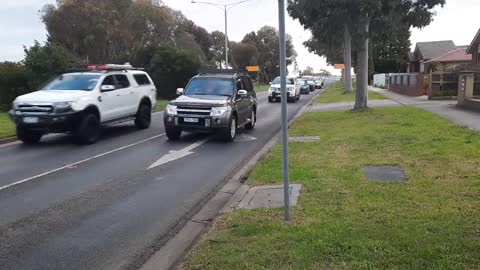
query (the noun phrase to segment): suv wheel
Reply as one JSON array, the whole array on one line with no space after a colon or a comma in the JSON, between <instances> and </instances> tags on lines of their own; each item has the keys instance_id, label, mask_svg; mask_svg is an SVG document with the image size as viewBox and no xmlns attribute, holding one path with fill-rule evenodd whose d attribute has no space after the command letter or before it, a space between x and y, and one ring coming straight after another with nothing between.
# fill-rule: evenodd
<instances>
[{"instance_id":1,"label":"suv wheel","mask_svg":"<svg viewBox=\"0 0 480 270\"><path fill-rule=\"evenodd\" d=\"M235 139L237 131L237 118L234 116L232 116L229 125L229 127L225 127L220 133L220 136L223 141L227 142L231 142Z\"/></svg>"},{"instance_id":2,"label":"suv wheel","mask_svg":"<svg viewBox=\"0 0 480 270\"><path fill-rule=\"evenodd\" d=\"M252 109L250 119L251 121L245 125L245 128L248 130L252 130L255 126L257 120L256 117L256 111Z\"/></svg>"},{"instance_id":3,"label":"suv wheel","mask_svg":"<svg viewBox=\"0 0 480 270\"><path fill-rule=\"evenodd\" d=\"M39 143L43 134L41 133L29 131L27 129L19 127L18 126L16 130L17 136L17 138L26 144L31 145Z\"/></svg>"},{"instance_id":4,"label":"suv wheel","mask_svg":"<svg viewBox=\"0 0 480 270\"><path fill-rule=\"evenodd\" d=\"M165 130L167 138L172 141L178 140L180 138L182 131L182 130L176 127L172 126L165 126Z\"/></svg>"},{"instance_id":5,"label":"suv wheel","mask_svg":"<svg viewBox=\"0 0 480 270\"><path fill-rule=\"evenodd\" d=\"M136 119L134 120L135 126L139 129L148 129L151 123L151 110L149 105L145 104L141 104L136 115Z\"/></svg>"},{"instance_id":6,"label":"suv wheel","mask_svg":"<svg viewBox=\"0 0 480 270\"><path fill-rule=\"evenodd\" d=\"M80 144L92 144L96 142L100 136L101 130L101 125L98 117L94 113L89 113L82 118L80 124L77 129L75 133L76 140Z\"/></svg>"},{"instance_id":7,"label":"suv wheel","mask_svg":"<svg viewBox=\"0 0 480 270\"><path fill-rule=\"evenodd\" d=\"M272 97L268 97L268 102L271 103L274 101Z\"/></svg>"}]
</instances>

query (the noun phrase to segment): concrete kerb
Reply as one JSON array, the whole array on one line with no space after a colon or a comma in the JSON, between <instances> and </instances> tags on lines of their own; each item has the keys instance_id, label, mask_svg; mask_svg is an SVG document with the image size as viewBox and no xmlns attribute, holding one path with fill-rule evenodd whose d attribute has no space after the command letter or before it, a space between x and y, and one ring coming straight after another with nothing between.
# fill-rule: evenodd
<instances>
[{"instance_id":1,"label":"concrete kerb","mask_svg":"<svg viewBox=\"0 0 480 270\"><path fill-rule=\"evenodd\" d=\"M147 261L140 269L145 270L176 269L198 241L210 228L215 218L219 215L230 211L234 209L247 193L249 188L246 184L241 185L245 181L257 162L264 158L270 151L277 142L280 137L280 131L275 135L231 178L227 182L200 210L197 214L192 217L180 230L177 234L173 237L151 257ZM316 98L326 90L325 89L316 94L308 103L304 105L288 123L289 127L305 112L311 107Z\"/></svg>"}]
</instances>

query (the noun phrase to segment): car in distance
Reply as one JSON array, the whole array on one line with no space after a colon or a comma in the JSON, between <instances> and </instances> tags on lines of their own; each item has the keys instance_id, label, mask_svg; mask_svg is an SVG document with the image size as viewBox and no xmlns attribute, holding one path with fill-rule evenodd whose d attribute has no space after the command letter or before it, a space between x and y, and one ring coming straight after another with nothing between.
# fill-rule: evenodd
<instances>
[{"instance_id":1,"label":"car in distance","mask_svg":"<svg viewBox=\"0 0 480 270\"><path fill-rule=\"evenodd\" d=\"M102 126L133 120L138 129L145 129L150 126L152 110L156 102L156 88L150 76L142 70L132 68L130 64L122 65L115 65L92 66L69 71L49 81L38 91L17 97L13 103L13 108L9 111L9 115L15 123L18 139L27 144L34 144L39 142L43 136L49 133L71 133L79 144L91 144L97 141L101 133Z\"/></svg>"},{"instance_id":2,"label":"car in distance","mask_svg":"<svg viewBox=\"0 0 480 270\"><path fill-rule=\"evenodd\" d=\"M290 102L295 102L299 100L301 95L299 86L296 82L295 78L291 77L287 77L287 101ZM273 102L281 100L281 94L280 77L276 77L270 84L270 86L268 92L268 102Z\"/></svg>"},{"instance_id":3,"label":"car in distance","mask_svg":"<svg viewBox=\"0 0 480 270\"><path fill-rule=\"evenodd\" d=\"M315 91L315 83L314 76L302 76L301 79L305 80L310 87L310 91L312 92Z\"/></svg>"},{"instance_id":4,"label":"car in distance","mask_svg":"<svg viewBox=\"0 0 480 270\"><path fill-rule=\"evenodd\" d=\"M323 88L324 84L324 79L321 77L316 77L318 76L314 77L315 88L318 89L319 89Z\"/></svg>"},{"instance_id":5,"label":"car in distance","mask_svg":"<svg viewBox=\"0 0 480 270\"><path fill-rule=\"evenodd\" d=\"M229 142L234 141L237 133L237 129L243 126L248 130L254 129L257 118L257 99L252 80L245 71L227 70L206 70L191 79L185 89L181 88L177 89L177 92L180 96L168 104L164 112L164 122L167 138L170 140L178 140L183 131L190 132L202 132L215 133L223 140Z\"/></svg>"},{"instance_id":6,"label":"car in distance","mask_svg":"<svg viewBox=\"0 0 480 270\"><path fill-rule=\"evenodd\" d=\"M301 95L302 94L306 94L306 95L310 94L310 85L308 84L306 80L301 79L297 79L297 83L299 86Z\"/></svg>"}]
</instances>

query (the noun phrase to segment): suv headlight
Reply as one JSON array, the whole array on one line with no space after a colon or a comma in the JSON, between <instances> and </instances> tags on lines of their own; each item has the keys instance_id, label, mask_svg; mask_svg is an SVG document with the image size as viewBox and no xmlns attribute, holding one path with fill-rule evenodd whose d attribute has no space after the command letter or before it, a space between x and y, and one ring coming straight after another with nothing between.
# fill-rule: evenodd
<instances>
[{"instance_id":1,"label":"suv headlight","mask_svg":"<svg viewBox=\"0 0 480 270\"><path fill-rule=\"evenodd\" d=\"M210 115L216 117L221 116L230 111L230 107L226 106L222 107L212 107Z\"/></svg>"},{"instance_id":2,"label":"suv headlight","mask_svg":"<svg viewBox=\"0 0 480 270\"><path fill-rule=\"evenodd\" d=\"M166 108L167 114L173 115L177 115L177 106L168 104Z\"/></svg>"},{"instance_id":3,"label":"suv headlight","mask_svg":"<svg viewBox=\"0 0 480 270\"><path fill-rule=\"evenodd\" d=\"M55 113L63 113L68 112L73 110L73 102L57 102L59 103L54 103L53 105Z\"/></svg>"}]
</instances>

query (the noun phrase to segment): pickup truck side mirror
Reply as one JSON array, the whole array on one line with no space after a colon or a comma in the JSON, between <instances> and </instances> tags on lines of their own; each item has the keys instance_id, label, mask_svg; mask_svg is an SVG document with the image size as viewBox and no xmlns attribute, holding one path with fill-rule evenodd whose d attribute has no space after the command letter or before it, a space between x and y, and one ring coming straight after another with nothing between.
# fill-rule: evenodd
<instances>
[{"instance_id":1,"label":"pickup truck side mirror","mask_svg":"<svg viewBox=\"0 0 480 270\"><path fill-rule=\"evenodd\" d=\"M272 82L269 82L269 85L272 85Z\"/></svg>"},{"instance_id":2,"label":"pickup truck side mirror","mask_svg":"<svg viewBox=\"0 0 480 270\"><path fill-rule=\"evenodd\" d=\"M114 91L116 89L114 85L102 85L100 89L102 91L100 92L105 92Z\"/></svg>"},{"instance_id":3,"label":"pickup truck side mirror","mask_svg":"<svg viewBox=\"0 0 480 270\"><path fill-rule=\"evenodd\" d=\"M176 92L177 94L178 95L182 95L184 92L184 88L177 88Z\"/></svg>"},{"instance_id":4,"label":"pickup truck side mirror","mask_svg":"<svg viewBox=\"0 0 480 270\"><path fill-rule=\"evenodd\" d=\"M247 95L247 91L245 90L238 90L237 94L240 96L246 96Z\"/></svg>"}]
</instances>

